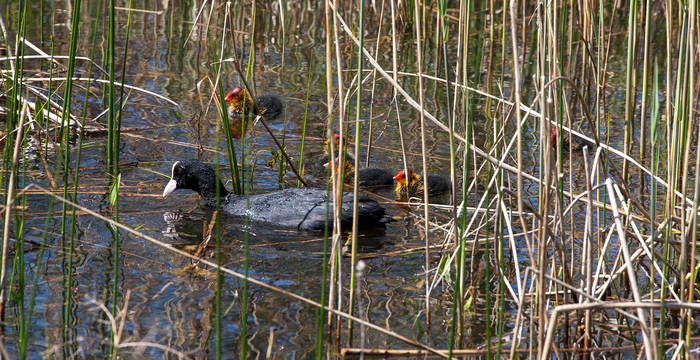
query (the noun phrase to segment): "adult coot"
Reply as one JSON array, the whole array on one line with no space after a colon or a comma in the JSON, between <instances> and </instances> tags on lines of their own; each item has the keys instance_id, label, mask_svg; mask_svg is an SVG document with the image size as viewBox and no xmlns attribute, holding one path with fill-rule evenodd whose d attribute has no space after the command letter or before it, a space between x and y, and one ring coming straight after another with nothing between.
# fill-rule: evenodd
<instances>
[{"instance_id":1,"label":"adult coot","mask_svg":"<svg viewBox=\"0 0 700 360\"><path fill-rule=\"evenodd\" d=\"M357 172L358 176L358 182L361 187L369 188L373 188L391 185L393 184L394 178L390 170L382 168L369 167L367 168L362 168ZM345 174L344 179L349 183L353 182L354 172L355 169L352 163L355 160L349 155L347 155L344 168ZM337 157L335 162L326 162L323 167L327 168L337 162Z\"/></svg>"},{"instance_id":2,"label":"adult coot","mask_svg":"<svg viewBox=\"0 0 700 360\"><path fill-rule=\"evenodd\" d=\"M234 117L242 117L245 108L246 116L260 115L270 119L274 118L281 113L283 107L281 99L277 96L273 95L261 95L256 97L254 104L251 98L244 89L243 89L237 87L228 93L224 100L229 103L229 116Z\"/></svg>"},{"instance_id":3,"label":"adult coot","mask_svg":"<svg viewBox=\"0 0 700 360\"><path fill-rule=\"evenodd\" d=\"M249 214L251 221L270 224L276 227L289 228L306 231L323 231L326 221L326 205L327 197L326 190L317 188L291 188L266 194L249 196L249 206L246 205L246 197L228 192L217 177L213 168L196 160L183 160L174 163L172 169L172 177L164 189L163 198L177 189L189 189L199 193L209 206L216 206L216 185L219 184L220 206L225 213L235 216L243 217ZM360 194L358 200L359 227L363 229L381 227L391 219L385 215L385 209L376 201ZM347 229L352 225L353 205L353 193L345 192L343 197L341 217L342 226ZM332 208L329 212L329 227L333 226Z\"/></svg>"},{"instance_id":4,"label":"adult coot","mask_svg":"<svg viewBox=\"0 0 700 360\"><path fill-rule=\"evenodd\" d=\"M423 178L418 174L409 169L408 172L409 174L407 178L405 170L400 170L393 178L398 183L395 189L396 195L398 200L403 201L407 200L411 197L422 197L424 186ZM444 176L432 174L428 174L428 194L430 197L437 196L449 191L450 185L450 181Z\"/></svg>"}]
</instances>

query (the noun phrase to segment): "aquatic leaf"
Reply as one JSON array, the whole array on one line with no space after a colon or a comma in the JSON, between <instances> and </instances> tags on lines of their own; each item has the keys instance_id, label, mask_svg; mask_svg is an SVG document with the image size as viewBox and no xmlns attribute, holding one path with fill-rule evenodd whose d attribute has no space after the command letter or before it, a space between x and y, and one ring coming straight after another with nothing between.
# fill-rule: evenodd
<instances>
[{"instance_id":1,"label":"aquatic leaf","mask_svg":"<svg viewBox=\"0 0 700 360\"><path fill-rule=\"evenodd\" d=\"M119 173L111 187L110 194L110 205L114 206L115 202L116 203L119 191L119 186L121 178L121 173Z\"/></svg>"},{"instance_id":2,"label":"aquatic leaf","mask_svg":"<svg viewBox=\"0 0 700 360\"><path fill-rule=\"evenodd\" d=\"M416 339L419 340L420 340L425 333L425 329L420 318L421 317L417 317L415 323L417 327L417 334Z\"/></svg>"},{"instance_id":3,"label":"aquatic leaf","mask_svg":"<svg viewBox=\"0 0 700 360\"><path fill-rule=\"evenodd\" d=\"M449 264L450 266L449 258L447 257L442 257L441 261L438 267L438 273L442 275L447 283L451 283L451 274L449 270Z\"/></svg>"},{"instance_id":4,"label":"aquatic leaf","mask_svg":"<svg viewBox=\"0 0 700 360\"><path fill-rule=\"evenodd\" d=\"M470 292L468 295L466 299L466 301L464 301L463 308L464 312L468 314L471 314L472 312L473 297Z\"/></svg>"}]
</instances>

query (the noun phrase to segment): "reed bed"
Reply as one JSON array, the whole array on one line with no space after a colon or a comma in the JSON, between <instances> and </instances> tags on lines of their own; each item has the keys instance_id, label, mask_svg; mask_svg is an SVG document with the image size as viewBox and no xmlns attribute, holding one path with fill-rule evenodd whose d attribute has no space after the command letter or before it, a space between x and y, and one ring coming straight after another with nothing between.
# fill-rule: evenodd
<instances>
[{"instance_id":1,"label":"reed bed","mask_svg":"<svg viewBox=\"0 0 700 360\"><path fill-rule=\"evenodd\" d=\"M241 2L195 1L181 19L170 2L90 2L75 0L69 3L41 2L35 10L27 0L6 4L0 13L1 61L0 117L5 123L2 164L3 241L0 280L0 315L10 337L0 339L2 358L72 357L84 351L75 313L82 310L104 321L99 355L114 358L158 350L162 357L195 358L203 354L171 343L132 338L128 324L133 292L125 287L123 263L134 255L121 249L123 240L136 238L191 264L190 273L205 267L215 272L210 303L213 332L205 346L215 358L273 356L274 331L270 329L267 351L256 349L250 340L261 330L249 318L257 318L256 291L271 292L317 310L308 357L360 356L530 358L594 357L695 358L700 345L698 329L698 214L700 149L698 91L700 33L698 1L631 2L405 1ZM420 198L411 199L400 216L411 221L423 245L402 250L402 254L421 252L420 306L404 328L393 329L372 319L363 296L367 256L359 252L358 224L343 230L338 217L345 178L340 165L323 181L336 206L326 210L335 216L320 239L319 298L309 298L257 278L250 251L250 220L244 221L240 264L228 262L223 220L216 211L207 219L206 240L194 254L171 245L138 226L120 201L143 194L137 186L122 184L130 166L121 162L132 140L179 147L228 166L233 192L248 196L254 187L260 152L271 151L281 186L307 186L312 161L306 151L317 124L322 124L330 161L352 154L357 168L386 151L402 169L439 170L451 179L448 204L431 203L427 184ZM195 90L194 141L149 138L140 132L167 126L157 122L139 127L122 126L124 112L143 101L176 114L184 111L178 100L129 82L140 79L129 72L133 57L132 22L152 17L167 23L170 32L179 23L182 46L198 48ZM232 122L226 109L225 88L232 81L253 94L260 92L262 42L276 38L285 54L307 35L318 54L306 54L307 70L289 69L283 54L276 70L298 75L300 114L284 114L281 128L259 115ZM109 228L111 255L100 297L78 297L74 280L84 240L75 237L85 216ZM38 345L31 340L42 268L50 261L47 250L61 255L60 330L60 343ZM84 159L85 137L104 137L98 166ZM88 207L80 198L96 192L109 200L99 208ZM232 308L236 308L235 340L228 339ZM56 26L70 35L67 46L57 43ZM275 148L264 150L253 140L265 136ZM27 241L25 233L37 230L41 219L41 238ZM352 145L332 143L334 131ZM309 29L302 27L301 14L313 18ZM379 348L373 336L381 336L390 346ZM203 140L212 129L217 133L214 142ZM27 23L27 16L39 16L39 25ZM87 172L103 175L88 180L80 175ZM359 194L358 178L353 178L352 192ZM213 260L205 255L208 246L214 246ZM42 208L29 214L33 200ZM237 292L228 305L228 291ZM290 122L300 131L286 129Z\"/></svg>"}]
</instances>

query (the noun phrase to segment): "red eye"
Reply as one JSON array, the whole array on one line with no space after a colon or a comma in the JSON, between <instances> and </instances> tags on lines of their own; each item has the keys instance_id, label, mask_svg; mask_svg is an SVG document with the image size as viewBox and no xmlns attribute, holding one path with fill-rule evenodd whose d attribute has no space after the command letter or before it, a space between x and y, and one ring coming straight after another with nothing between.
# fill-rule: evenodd
<instances>
[{"instance_id":1,"label":"red eye","mask_svg":"<svg viewBox=\"0 0 700 360\"><path fill-rule=\"evenodd\" d=\"M181 175L182 173L182 168L179 168L179 167L175 169L175 171L177 175Z\"/></svg>"}]
</instances>

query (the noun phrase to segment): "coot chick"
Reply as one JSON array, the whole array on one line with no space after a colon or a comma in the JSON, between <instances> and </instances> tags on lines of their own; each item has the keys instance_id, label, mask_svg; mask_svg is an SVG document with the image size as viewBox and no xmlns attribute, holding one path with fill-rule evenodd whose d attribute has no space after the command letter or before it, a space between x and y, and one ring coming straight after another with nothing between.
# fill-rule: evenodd
<instances>
[{"instance_id":1,"label":"coot chick","mask_svg":"<svg viewBox=\"0 0 700 360\"><path fill-rule=\"evenodd\" d=\"M277 96L273 95L260 95L255 98L255 105L251 98L244 89L242 89L237 87L228 93L224 100L229 103L229 116L234 117L241 117L243 114L244 105L246 116L260 115L268 119L274 118L281 113L283 107L281 99Z\"/></svg>"},{"instance_id":2,"label":"coot chick","mask_svg":"<svg viewBox=\"0 0 700 360\"><path fill-rule=\"evenodd\" d=\"M394 178L390 170L381 168L368 167L370 168L361 168L358 172L358 182L360 187L367 188L375 188L385 186L392 185ZM354 167L351 161L354 161L351 156L347 155L344 168L345 174L344 179L350 184L354 178ZM328 162L324 164L325 169L332 165L336 162L330 163Z\"/></svg>"},{"instance_id":3,"label":"coot chick","mask_svg":"<svg viewBox=\"0 0 700 360\"><path fill-rule=\"evenodd\" d=\"M333 135L333 140L334 148L337 152L338 151L340 144L340 140L341 138L339 133L337 132L336 131ZM331 148L328 139L327 139L325 140L324 141L324 154L328 155L330 152ZM347 146L348 142L347 137L346 139L345 137L344 146Z\"/></svg>"},{"instance_id":4,"label":"coot chick","mask_svg":"<svg viewBox=\"0 0 700 360\"><path fill-rule=\"evenodd\" d=\"M198 192L206 202L208 206L216 206L216 184L219 183L220 206L224 213L234 216L243 217L249 214L251 222L266 223L276 227L319 232L323 230L326 222L326 205L327 195L325 189L313 188L291 188L266 194L249 196L249 205L247 209L245 196L230 193L226 190L212 167L195 160L183 160L174 163L172 169L172 177L164 189L163 198L177 189L188 189ZM382 227L391 219L385 215L385 210L380 204L364 195L358 195L358 223L360 228L364 229ZM352 225L353 193L345 192L343 197L341 219L342 226L347 229ZM331 210L329 216L329 227L333 227L333 215Z\"/></svg>"},{"instance_id":5,"label":"coot chick","mask_svg":"<svg viewBox=\"0 0 700 360\"><path fill-rule=\"evenodd\" d=\"M408 184L407 183L407 177L404 170L400 170L393 178L397 183L395 190L397 199L401 201L405 201L412 197L422 197L424 185L422 177L418 174L409 169ZM432 174L428 174L428 196L438 196L450 190L450 181L444 176Z\"/></svg>"},{"instance_id":6,"label":"coot chick","mask_svg":"<svg viewBox=\"0 0 700 360\"><path fill-rule=\"evenodd\" d=\"M580 152L586 146L588 146L588 151L595 149L595 143L581 138L572 136L572 145L571 150L575 152ZM550 142L553 150L556 150L558 145L558 131L556 126L552 126L550 133ZM562 139L562 150L568 151L569 147L569 143L566 137Z\"/></svg>"}]
</instances>

